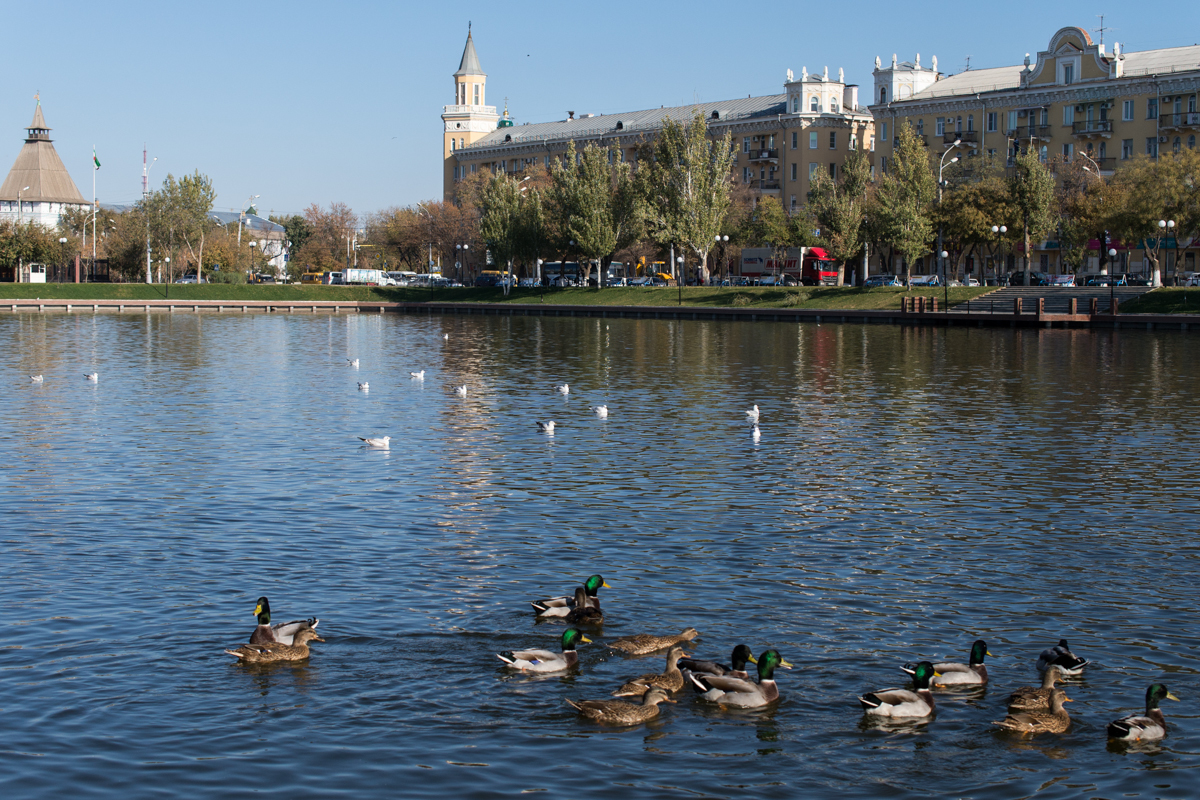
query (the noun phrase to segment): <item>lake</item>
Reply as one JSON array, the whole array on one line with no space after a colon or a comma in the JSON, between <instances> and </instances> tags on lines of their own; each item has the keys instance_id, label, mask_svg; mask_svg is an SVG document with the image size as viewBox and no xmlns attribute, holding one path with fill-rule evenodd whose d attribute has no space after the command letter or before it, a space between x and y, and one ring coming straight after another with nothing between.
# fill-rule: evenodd
<instances>
[{"instance_id":1,"label":"lake","mask_svg":"<svg viewBox=\"0 0 1200 800\"><path fill-rule=\"evenodd\" d=\"M0 464L4 580L0 592L0 792L6 797L213 797L274 791L290 797L494 797L541 791L551 797L964 798L1184 798L1200 794L1200 642L1196 637L1200 442L1195 410L1200 364L1192 336L1169 332L989 329L557 318L373 315L0 313ZM722 711L683 692L654 722L626 729L583 721L564 699L603 698L627 678L662 668L661 655L633 659L604 646L624 634L677 632L688 625L701 631L690 651L726 662L734 644L777 648L796 668L777 672L783 700L763 710ZM988 641L991 682L985 689L939 692L936 718L888 727L865 722L856 695L907 682L898 665L923 658L964 661L975 638ZM534 619L529 600L566 592L600 572L606 623L580 651L580 668L560 676L530 677L505 671L495 652L557 645L564 624ZM1037 683L1036 656L1063 636L1094 664L1068 683L1070 731L1022 738L995 729L1011 689ZM317 615L325 642L301 665L240 666L222 649L248 639L256 597L269 595L276 621ZM1108 745L1105 723L1141 708L1147 685L1160 680L1183 701L1163 703L1171 728L1161 744ZM756 403L763 413L757 443L743 411ZM367 449L357 436L392 436L390 450ZM536 420L556 420L554 436L538 431Z\"/></svg>"}]
</instances>

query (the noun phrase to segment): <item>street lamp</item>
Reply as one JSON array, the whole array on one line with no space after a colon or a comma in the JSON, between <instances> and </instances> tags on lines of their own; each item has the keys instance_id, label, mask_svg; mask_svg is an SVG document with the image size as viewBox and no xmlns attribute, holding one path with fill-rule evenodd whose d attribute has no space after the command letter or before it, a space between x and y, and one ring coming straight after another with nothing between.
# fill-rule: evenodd
<instances>
[{"instance_id":1,"label":"street lamp","mask_svg":"<svg viewBox=\"0 0 1200 800\"><path fill-rule=\"evenodd\" d=\"M682 303L682 287L684 279L684 259L683 255L679 255L676 260L678 264L677 277L678 303L681 307Z\"/></svg>"},{"instance_id":2,"label":"street lamp","mask_svg":"<svg viewBox=\"0 0 1200 800\"><path fill-rule=\"evenodd\" d=\"M943 171L946 164L946 156L961 144L961 138L956 138L952 145L943 153L939 162L938 179L938 203L940 207L942 201L943 189L947 182L943 178ZM941 271L943 282L947 277L945 260L947 256L943 250L943 226L939 223L938 238L938 250L942 251L941 262ZM956 163L959 159L957 155L950 159L950 164Z\"/></svg>"},{"instance_id":3,"label":"street lamp","mask_svg":"<svg viewBox=\"0 0 1200 800\"><path fill-rule=\"evenodd\" d=\"M944 306L943 311L948 313L948 281L946 277L944 269L942 279L944 291ZM943 263L943 268L949 252L943 250L939 253Z\"/></svg>"},{"instance_id":4,"label":"street lamp","mask_svg":"<svg viewBox=\"0 0 1200 800\"><path fill-rule=\"evenodd\" d=\"M1155 250L1156 262L1156 270L1152 282L1152 286L1156 288L1163 286L1161 277L1162 269L1157 264L1158 255L1161 250L1162 244L1162 236L1157 238ZM1159 220L1157 224L1161 232L1165 231L1170 234L1173 234L1176 223L1174 220Z\"/></svg>"},{"instance_id":5,"label":"street lamp","mask_svg":"<svg viewBox=\"0 0 1200 800\"><path fill-rule=\"evenodd\" d=\"M1115 282L1112 277L1110 268L1110 273L1108 282L1110 287L1110 308L1112 307L1115 296ZM1114 263L1117 252L1115 248L1110 248L1108 252L1110 264Z\"/></svg>"},{"instance_id":6,"label":"street lamp","mask_svg":"<svg viewBox=\"0 0 1200 800\"><path fill-rule=\"evenodd\" d=\"M724 266L725 256L725 249L729 239L728 235L717 235L713 238L716 244L721 247L721 262ZM718 268L718 278L721 274L721 270Z\"/></svg>"},{"instance_id":7,"label":"street lamp","mask_svg":"<svg viewBox=\"0 0 1200 800\"><path fill-rule=\"evenodd\" d=\"M458 279L461 284L462 281L465 257L469 248L469 244L456 244L457 258L456 263L456 267L458 274Z\"/></svg>"},{"instance_id":8,"label":"street lamp","mask_svg":"<svg viewBox=\"0 0 1200 800\"><path fill-rule=\"evenodd\" d=\"M999 260L1001 245L1001 237L1006 234L1008 229L1005 225L996 226L992 226L992 231L997 237L997 244L994 268L996 274L997 282L999 281Z\"/></svg>"}]
</instances>

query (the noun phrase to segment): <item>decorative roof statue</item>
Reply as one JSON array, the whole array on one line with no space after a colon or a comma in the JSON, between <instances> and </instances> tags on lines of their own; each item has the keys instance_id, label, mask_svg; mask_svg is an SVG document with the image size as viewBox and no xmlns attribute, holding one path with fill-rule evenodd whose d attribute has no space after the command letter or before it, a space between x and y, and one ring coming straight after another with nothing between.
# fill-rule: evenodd
<instances>
[{"instance_id":1,"label":"decorative roof statue","mask_svg":"<svg viewBox=\"0 0 1200 800\"><path fill-rule=\"evenodd\" d=\"M793 71L789 68L786 72L786 83L790 83L794 82L794 75Z\"/></svg>"}]
</instances>

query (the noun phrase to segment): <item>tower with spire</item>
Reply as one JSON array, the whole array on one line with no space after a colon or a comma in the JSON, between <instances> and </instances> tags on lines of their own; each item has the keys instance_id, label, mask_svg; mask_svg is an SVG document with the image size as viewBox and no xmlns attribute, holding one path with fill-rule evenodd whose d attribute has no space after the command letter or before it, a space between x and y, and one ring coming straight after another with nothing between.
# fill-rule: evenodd
<instances>
[{"instance_id":1,"label":"tower with spire","mask_svg":"<svg viewBox=\"0 0 1200 800\"><path fill-rule=\"evenodd\" d=\"M452 198L455 183L462 178L456 156L456 152L482 138L497 128L500 119L495 106L486 105L486 76L481 67L469 25L468 35L458 70L453 74L455 97L454 104L444 106L442 117L444 125L444 193L447 200Z\"/></svg>"},{"instance_id":2,"label":"tower with spire","mask_svg":"<svg viewBox=\"0 0 1200 800\"><path fill-rule=\"evenodd\" d=\"M44 119L38 96L33 119L27 127L27 137L12 167L0 188L0 219L34 221L48 228L57 226L61 213L70 208L88 208L89 204L79 191L49 138L50 129Z\"/></svg>"}]
</instances>

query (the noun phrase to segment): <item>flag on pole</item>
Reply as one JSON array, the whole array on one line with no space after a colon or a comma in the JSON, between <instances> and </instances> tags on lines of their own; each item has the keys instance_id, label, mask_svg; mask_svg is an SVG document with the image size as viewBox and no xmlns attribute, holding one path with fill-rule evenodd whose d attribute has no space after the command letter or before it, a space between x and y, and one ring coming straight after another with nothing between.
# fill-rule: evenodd
<instances>
[{"instance_id":1,"label":"flag on pole","mask_svg":"<svg viewBox=\"0 0 1200 800\"><path fill-rule=\"evenodd\" d=\"M95 168L98 170L101 166L97 156L95 148L93 150L93 157Z\"/></svg>"}]
</instances>

